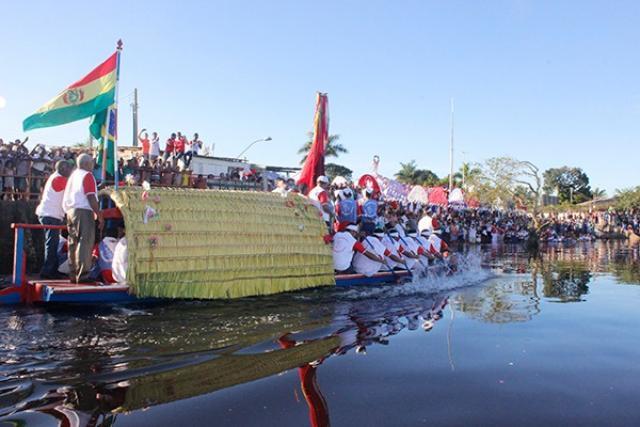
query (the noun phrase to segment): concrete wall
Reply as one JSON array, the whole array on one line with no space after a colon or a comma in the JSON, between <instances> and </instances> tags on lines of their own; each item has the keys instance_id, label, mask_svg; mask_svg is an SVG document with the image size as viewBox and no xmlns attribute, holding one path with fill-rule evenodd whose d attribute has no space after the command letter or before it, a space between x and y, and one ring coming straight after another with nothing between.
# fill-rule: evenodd
<instances>
[{"instance_id":1,"label":"concrete wall","mask_svg":"<svg viewBox=\"0 0 640 427\"><path fill-rule=\"evenodd\" d=\"M32 201L4 201L3 199L0 203L0 274L11 274L13 265L14 230L10 228L11 223L38 223L37 217L34 212L38 202ZM25 231L27 259L27 272L38 272L42 264L43 256L43 248L44 236L42 231L36 230L32 231Z\"/></svg>"}]
</instances>

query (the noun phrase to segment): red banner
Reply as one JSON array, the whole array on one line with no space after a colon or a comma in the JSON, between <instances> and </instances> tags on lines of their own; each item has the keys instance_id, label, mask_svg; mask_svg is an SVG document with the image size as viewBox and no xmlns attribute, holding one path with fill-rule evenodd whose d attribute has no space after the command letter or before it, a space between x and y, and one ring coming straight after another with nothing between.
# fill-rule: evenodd
<instances>
[{"instance_id":1,"label":"red banner","mask_svg":"<svg viewBox=\"0 0 640 427\"><path fill-rule=\"evenodd\" d=\"M328 106L328 99L327 94L317 92L316 108L314 122L314 133L312 145L304 164L299 178L297 184L302 187L305 195L316 185L316 179L320 176L325 174L325 151L328 140L328 129L329 125Z\"/></svg>"}]
</instances>

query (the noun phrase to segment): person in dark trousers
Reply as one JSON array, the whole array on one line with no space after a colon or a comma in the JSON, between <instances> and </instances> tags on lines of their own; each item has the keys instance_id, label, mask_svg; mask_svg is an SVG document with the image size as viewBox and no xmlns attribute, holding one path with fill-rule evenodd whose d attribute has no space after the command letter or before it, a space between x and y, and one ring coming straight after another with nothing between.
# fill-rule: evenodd
<instances>
[{"instance_id":1,"label":"person in dark trousers","mask_svg":"<svg viewBox=\"0 0 640 427\"><path fill-rule=\"evenodd\" d=\"M73 167L68 161L60 160L55 164L55 172L49 176L45 184L41 200L35 211L41 225L63 225L63 222L65 214L63 209L62 202L68 178L72 171ZM59 264L57 255L60 231L56 229L45 229L45 235L44 262L40 274L41 278L46 279L54 279L59 278L58 268Z\"/></svg>"}]
</instances>

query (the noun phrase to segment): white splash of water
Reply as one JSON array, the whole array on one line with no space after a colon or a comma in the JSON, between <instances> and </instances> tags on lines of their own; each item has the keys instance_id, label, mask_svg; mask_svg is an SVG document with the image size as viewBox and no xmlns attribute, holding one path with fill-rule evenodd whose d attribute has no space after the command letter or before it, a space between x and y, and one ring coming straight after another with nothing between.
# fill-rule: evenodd
<instances>
[{"instance_id":1,"label":"white splash of water","mask_svg":"<svg viewBox=\"0 0 640 427\"><path fill-rule=\"evenodd\" d=\"M428 295L454 289L477 285L496 275L490 269L481 267L481 258L478 254L469 254L465 255L457 254L458 265L457 270L449 275L444 268L438 272L431 270L426 271L416 270L411 281L401 284L392 284L388 285L354 288L340 295L347 299L360 299L376 297L389 297L413 295Z\"/></svg>"}]
</instances>

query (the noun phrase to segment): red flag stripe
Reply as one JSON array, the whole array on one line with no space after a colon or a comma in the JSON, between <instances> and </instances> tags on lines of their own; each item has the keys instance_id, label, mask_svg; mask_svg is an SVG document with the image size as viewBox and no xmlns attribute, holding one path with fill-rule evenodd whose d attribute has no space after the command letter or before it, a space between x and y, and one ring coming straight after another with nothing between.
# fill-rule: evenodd
<instances>
[{"instance_id":1,"label":"red flag stripe","mask_svg":"<svg viewBox=\"0 0 640 427\"><path fill-rule=\"evenodd\" d=\"M82 79L73 84L68 87L73 88L85 85L114 71L116 67L117 61L117 51L105 61L98 66Z\"/></svg>"}]
</instances>

